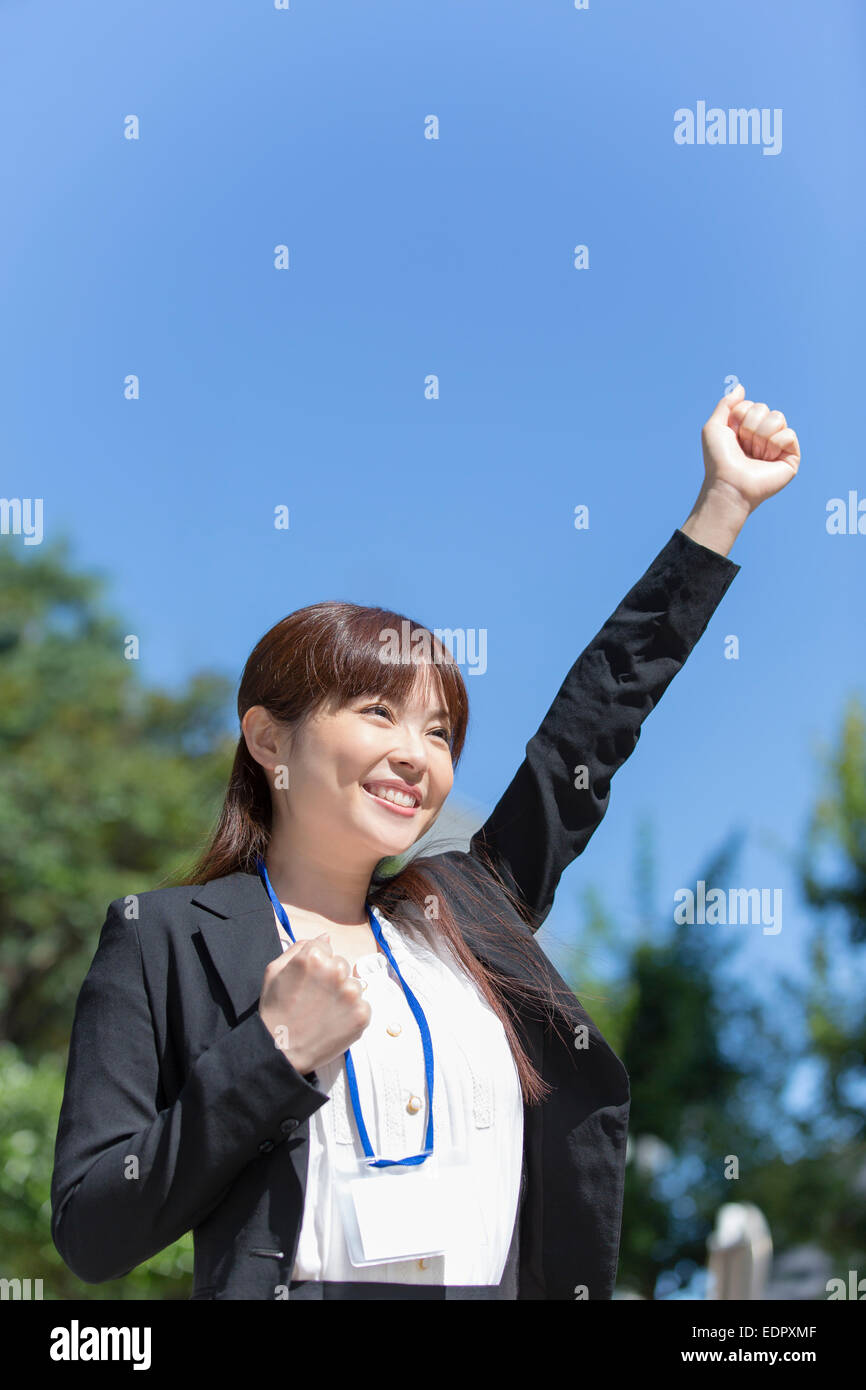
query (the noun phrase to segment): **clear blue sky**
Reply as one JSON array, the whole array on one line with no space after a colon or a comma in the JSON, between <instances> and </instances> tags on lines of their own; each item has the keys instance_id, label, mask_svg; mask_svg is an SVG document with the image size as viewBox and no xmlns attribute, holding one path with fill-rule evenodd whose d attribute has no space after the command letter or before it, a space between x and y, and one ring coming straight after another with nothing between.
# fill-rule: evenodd
<instances>
[{"instance_id":1,"label":"clear blue sky","mask_svg":"<svg viewBox=\"0 0 866 1390\"><path fill-rule=\"evenodd\" d=\"M861 440L864 205L864 10L855 3L590 3L353 3L226 3L8 3L0 19L2 125L3 494L44 499L45 538L70 534L76 562L110 576L112 601L142 641L141 678L174 687L205 666L236 677L259 634L292 609L329 596L391 606L433 626L487 629L488 671L468 679L473 720L455 794L489 808L506 785L571 663L689 512L702 478L700 427L733 374L797 428L804 458L798 479L751 518L731 555L743 567L690 660L647 722L635 754L614 780L610 811L584 856L566 872L544 940L552 954L573 932L579 893L594 883L628 932L635 914L630 873L639 818L653 818L661 902L694 879L707 854L738 824L749 832L737 884L784 889L784 922L776 937L745 925L745 965L756 980L797 965L805 920L783 857L799 841L816 789L814 746L835 737L849 691L864 692L863 609L866 536L828 536L826 501L866 487ZM766 156L760 145L676 145L674 111L698 105L782 110L782 151ZM290 508L289 531L273 530L273 507ZM739 635L740 660L723 659L726 634ZM127 374L140 377L140 400L123 399ZM573 529L577 504L589 505L590 530ZM589 269L573 269L575 245L589 246ZM274 269L274 247L289 246L289 270ZM427 374L439 376L439 400L424 399ZM139 118L140 139L123 138L128 116ZM423 138L427 117L438 117L439 139Z\"/></svg>"}]
</instances>

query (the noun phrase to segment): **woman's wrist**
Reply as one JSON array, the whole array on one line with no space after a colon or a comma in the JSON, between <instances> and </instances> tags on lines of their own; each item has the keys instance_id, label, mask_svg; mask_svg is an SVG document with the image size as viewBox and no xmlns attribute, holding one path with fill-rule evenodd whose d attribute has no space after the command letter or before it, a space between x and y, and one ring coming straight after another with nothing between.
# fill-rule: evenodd
<instances>
[{"instance_id":1,"label":"woman's wrist","mask_svg":"<svg viewBox=\"0 0 866 1390\"><path fill-rule=\"evenodd\" d=\"M688 518L679 529L695 541L727 557L750 512L749 505L740 495L726 485L718 482L703 486Z\"/></svg>"}]
</instances>

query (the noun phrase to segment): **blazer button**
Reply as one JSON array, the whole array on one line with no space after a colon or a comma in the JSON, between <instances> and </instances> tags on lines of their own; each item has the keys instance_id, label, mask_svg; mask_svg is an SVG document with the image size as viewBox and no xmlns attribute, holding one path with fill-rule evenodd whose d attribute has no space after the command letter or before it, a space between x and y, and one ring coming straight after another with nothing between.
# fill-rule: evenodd
<instances>
[{"instance_id":1,"label":"blazer button","mask_svg":"<svg viewBox=\"0 0 866 1390\"><path fill-rule=\"evenodd\" d=\"M274 1142L268 1139L262 1142L258 1147L258 1151L263 1154L271 1152L274 1148Z\"/></svg>"},{"instance_id":2,"label":"blazer button","mask_svg":"<svg viewBox=\"0 0 866 1390\"><path fill-rule=\"evenodd\" d=\"M294 1131L299 1126L299 1121L294 1118L286 1118L281 1121L279 1127L282 1133L288 1134Z\"/></svg>"}]
</instances>

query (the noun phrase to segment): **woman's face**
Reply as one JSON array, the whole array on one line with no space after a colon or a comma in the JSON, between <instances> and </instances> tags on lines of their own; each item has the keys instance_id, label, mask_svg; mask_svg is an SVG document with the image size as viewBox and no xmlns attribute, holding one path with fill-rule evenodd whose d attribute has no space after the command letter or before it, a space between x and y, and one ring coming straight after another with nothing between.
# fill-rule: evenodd
<instances>
[{"instance_id":1,"label":"woman's face","mask_svg":"<svg viewBox=\"0 0 866 1390\"><path fill-rule=\"evenodd\" d=\"M261 730L261 743L249 749L272 774L275 815L285 822L295 844L305 839L319 850L327 843L339 863L369 861L371 869L380 858L404 853L433 824L453 784L449 718L434 682L423 679L423 667L414 690L403 706L386 697L362 696L341 708L328 707L318 711L292 733L279 728L261 706L247 712L243 725L250 745L250 730ZM402 796L397 805L386 800L384 783L404 782L417 796L408 808ZM269 745L273 753L266 760L261 751Z\"/></svg>"}]
</instances>

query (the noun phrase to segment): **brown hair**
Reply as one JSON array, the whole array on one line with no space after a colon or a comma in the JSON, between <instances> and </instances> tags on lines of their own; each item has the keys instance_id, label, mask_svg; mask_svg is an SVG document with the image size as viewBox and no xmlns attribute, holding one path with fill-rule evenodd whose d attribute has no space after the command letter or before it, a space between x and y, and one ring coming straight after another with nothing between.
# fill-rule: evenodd
<instances>
[{"instance_id":1,"label":"brown hair","mask_svg":"<svg viewBox=\"0 0 866 1390\"><path fill-rule=\"evenodd\" d=\"M432 631L388 609L325 600L302 608L282 619L262 636L248 658L239 686L237 707L240 720L251 706L263 705L275 719L289 727L297 727L329 700L342 706L367 693L401 702L413 692L422 660L438 678L439 694L449 715L452 764L456 767L464 744L468 720L468 695L456 660ZM476 864L461 857L459 873L446 857L437 859L435 884L420 855L394 870L400 859L379 861L373 871L367 900L398 927L402 901L414 904L427 925L430 899L436 903L435 925L502 1023L517 1067L524 1101L538 1104L551 1090L528 1057L517 1032L519 1004L536 1006L554 1028L560 1003L533 940L497 906L496 896L484 891L486 871L493 875L510 907L530 925L527 908L506 883L488 853L478 874L465 872ZM241 732L223 806L210 842L189 870L173 880L179 884L200 884L236 871L256 872L256 857L266 855L271 829L272 806L267 772L250 753ZM472 927L520 968L521 980L498 971L472 953L457 925L452 904L461 899L477 905ZM404 634L400 660L382 658L387 633ZM404 623L409 624L414 652L406 653Z\"/></svg>"}]
</instances>

